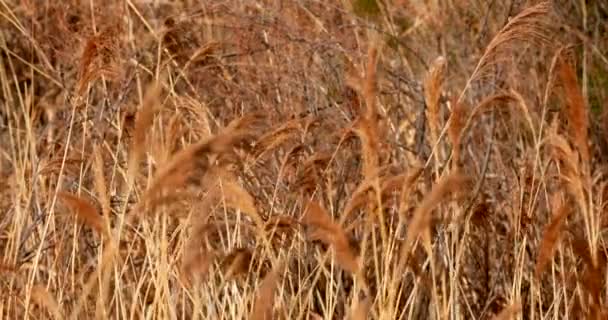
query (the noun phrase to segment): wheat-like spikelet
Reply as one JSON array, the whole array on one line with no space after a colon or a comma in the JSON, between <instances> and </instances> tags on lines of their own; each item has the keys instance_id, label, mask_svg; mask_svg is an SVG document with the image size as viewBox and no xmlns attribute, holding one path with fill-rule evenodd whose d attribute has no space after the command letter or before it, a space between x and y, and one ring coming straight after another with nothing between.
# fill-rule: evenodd
<instances>
[{"instance_id":1,"label":"wheat-like spikelet","mask_svg":"<svg viewBox=\"0 0 608 320\"><path fill-rule=\"evenodd\" d=\"M77 219L99 233L101 235L108 236L108 231L102 217L90 201L84 199L76 195L66 192L60 192L56 195L64 204L70 208L72 212L76 215Z\"/></svg>"},{"instance_id":2,"label":"wheat-like spikelet","mask_svg":"<svg viewBox=\"0 0 608 320\"><path fill-rule=\"evenodd\" d=\"M60 319L64 319L59 305L53 296L48 292L44 286L40 285L34 285L31 290L31 296L34 302L40 306L47 310L47 311L53 318L58 320Z\"/></svg>"},{"instance_id":3,"label":"wheat-like spikelet","mask_svg":"<svg viewBox=\"0 0 608 320\"><path fill-rule=\"evenodd\" d=\"M255 146L255 152L256 158L262 156L262 155L271 151L283 144L285 142L295 137L298 132L302 126L302 122L310 121L313 117L308 117L304 119L298 118L290 120L283 124L282 124L277 128L263 135L256 141Z\"/></svg>"},{"instance_id":4,"label":"wheat-like spikelet","mask_svg":"<svg viewBox=\"0 0 608 320\"><path fill-rule=\"evenodd\" d=\"M458 172L454 172L444 177L434 185L430 193L425 196L422 202L415 211L407 230L407 236L401 248L400 267L400 271L407 261L406 257L408 256L417 238L422 235L424 239L426 249L430 244L430 227L432 210L442 202L450 198L452 194L459 194L468 189L472 181L470 178Z\"/></svg>"},{"instance_id":5,"label":"wheat-like spikelet","mask_svg":"<svg viewBox=\"0 0 608 320\"><path fill-rule=\"evenodd\" d=\"M355 274L360 268L360 263L358 255L351 246L348 238L341 226L332 220L326 210L317 203L310 201L307 205L301 221L306 226L315 229L309 233L310 240L319 240L334 249L336 263L345 270Z\"/></svg>"},{"instance_id":6,"label":"wheat-like spikelet","mask_svg":"<svg viewBox=\"0 0 608 320\"><path fill-rule=\"evenodd\" d=\"M535 277L539 278L545 267L550 261L558 244L561 233L562 227L571 210L567 203L562 203L561 202L552 204L554 213L550 223L546 227L539 247L539 251L535 268ZM557 198L553 198L553 202L558 202Z\"/></svg>"},{"instance_id":7,"label":"wheat-like spikelet","mask_svg":"<svg viewBox=\"0 0 608 320\"><path fill-rule=\"evenodd\" d=\"M277 266L264 277L257 291L253 305L253 308L251 313L249 319L254 320L268 320L273 319L273 315L274 299L279 279L279 274L280 266Z\"/></svg>"},{"instance_id":8,"label":"wheat-like spikelet","mask_svg":"<svg viewBox=\"0 0 608 320\"><path fill-rule=\"evenodd\" d=\"M361 118L356 121L354 129L355 132L361 141L361 155L363 159L362 173L363 179L371 181L376 174L380 163L379 151L380 143L378 133L377 121L367 118Z\"/></svg>"},{"instance_id":9,"label":"wheat-like spikelet","mask_svg":"<svg viewBox=\"0 0 608 320\"><path fill-rule=\"evenodd\" d=\"M365 118L371 121L377 121L377 114L376 105L375 101L377 92L377 73L378 53L378 49L375 44L371 44L368 49L368 53L365 76L363 80L362 91L365 100L366 108Z\"/></svg>"},{"instance_id":10,"label":"wheat-like spikelet","mask_svg":"<svg viewBox=\"0 0 608 320\"><path fill-rule=\"evenodd\" d=\"M441 125L440 120L440 102L441 92L445 76L446 66L446 60L442 55L433 62L423 82L424 90L424 95L426 106L426 114L428 121L430 131L431 145L436 143Z\"/></svg>"},{"instance_id":11,"label":"wheat-like spikelet","mask_svg":"<svg viewBox=\"0 0 608 320\"><path fill-rule=\"evenodd\" d=\"M89 83L102 76L113 78L117 77L119 73L118 67L115 60L118 48L116 44L116 30L106 30L100 34L92 36L87 40L83 51L80 60L77 88L77 92L80 96L84 93Z\"/></svg>"},{"instance_id":12,"label":"wheat-like spikelet","mask_svg":"<svg viewBox=\"0 0 608 320\"><path fill-rule=\"evenodd\" d=\"M576 74L572 66L563 59L558 67L558 74L564 88L567 105L567 116L570 134L576 147L581 155L582 164L589 165L590 155L588 140L588 130L589 126L588 111L584 98L578 85Z\"/></svg>"},{"instance_id":13,"label":"wheat-like spikelet","mask_svg":"<svg viewBox=\"0 0 608 320\"><path fill-rule=\"evenodd\" d=\"M486 48L475 69L469 78L458 99L457 102L462 102L465 94L469 88L471 83L484 76L485 72L490 69L490 67L498 64L506 58L508 59L513 47L514 41L523 41L535 43L551 43L548 37L550 24L547 18L552 10L552 6L551 1L542 1L537 4L524 10L508 22L494 37Z\"/></svg>"},{"instance_id":14,"label":"wheat-like spikelet","mask_svg":"<svg viewBox=\"0 0 608 320\"><path fill-rule=\"evenodd\" d=\"M583 212L587 212L587 206L585 194L585 186L582 179L582 172L580 166L580 158L577 154L571 147L568 142L563 136L556 133L551 133L546 138L546 143L552 147L554 156L555 159L561 161L561 173L565 178L567 190L577 202L580 208Z\"/></svg>"},{"instance_id":15,"label":"wheat-like spikelet","mask_svg":"<svg viewBox=\"0 0 608 320\"><path fill-rule=\"evenodd\" d=\"M408 174L404 173L388 177L383 177L380 182L380 192L382 197L386 197L391 193L397 190L401 190L402 195L400 200L405 201L405 193L407 193L412 185L422 172L422 168L415 168L413 172ZM347 203L341 217L342 221L346 220L353 212L366 203L368 199L367 194L370 190L375 190L375 182L373 178L371 181L367 180L362 181L352 194Z\"/></svg>"},{"instance_id":16,"label":"wheat-like spikelet","mask_svg":"<svg viewBox=\"0 0 608 320\"><path fill-rule=\"evenodd\" d=\"M130 145L127 171L128 175L128 181L127 185L131 186L134 180L137 175L139 163L146 149L146 144L150 126L152 126L155 114L158 110L160 95L160 85L156 82L154 82L149 85L144 97L140 108L137 112L135 122L135 126L132 140Z\"/></svg>"},{"instance_id":17,"label":"wheat-like spikelet","mask_svg":"<svg viewBox=\"0 0 608 320\"><path fill-rule=\"evenodd\" d=\"M462 134L464 128L466 124L465 122L467 110L466 106L462 102L454 101L450 117L448 131L448 137L452 146L452 162L454 166L458 167L460 164L460 154Z\"/></svg>"},{"instance_id":18,"label":"wheat-like spikelet","mask_svg":"<svg viewBox=\"0 0 608 320\"><path fill-rule=\"evenodd\" d=\"M223 154L229 151L236 145L252 135L249 127L256 121L255 115L238 119L234 121L226 128L221 132L215 136L189 146L175 154L169 162L159 169L151 185L146 191L139 203L132 210L137 213L147 207L149 211L162 202L167 197L189 184L199 185L201 177L214 165L214 160Z\"/></svg>"}]
</instances>

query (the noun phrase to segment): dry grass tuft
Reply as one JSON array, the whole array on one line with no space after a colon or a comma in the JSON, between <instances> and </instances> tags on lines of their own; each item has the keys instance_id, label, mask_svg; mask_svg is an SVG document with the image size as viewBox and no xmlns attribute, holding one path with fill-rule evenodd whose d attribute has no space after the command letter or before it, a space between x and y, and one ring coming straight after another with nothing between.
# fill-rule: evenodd
<instances>
[{"instance_id":1,"label":"dry grass tuft","mask_svg":"<svg viewBox=\"0 0 608 320\"><path fill-rule=\"evenodd\" d=\"M240 143L252 136L251 127L259 117L254 115L241 118L234 121L226 128L215 136L200 142L191 145L175 154L168 163L158 170L156 176L134 211L137 212L146 208L150 210L161 204L168 199L173 199L177 191L189 185L199 185L204 174L214 166L214 162L223 155L230 151ZM232 185L234 190L238 189Z\"/></svg>"},{"instance_id":2,"label":"dry grass tuft","mask_svg":"<svg viewBox=\"0 0 608 320\"><path fill-rule=\"evenodd\" d=\"M563 225L571 210L571 208L564 202L560 201L558 197L554 197L552 206L553 206L554 213L550 222L546 227L544 231L539 251L535 268L535 275L538 279L540 277L545 267L551 260L556 247L557 247L562 230Z\"/></svg>"},{"instance_id":3,"label":"dry grass tuft","mask_svg":"<svg viewBox=\"0 0 608 320\"><path fill-rule=\"evenodd\" d=\"M442 55L434 60L424 80L424 95L426 107L426 114L429 124L431 141L430 142L433 146L437 141L439 135L439 131L441 127L440 114L440 100L444 82L447 65L446 60Z\"/></svg>"},{"instance_id":4,"label":"dry grass tuft","mask_svg":"<svg viewBox=\"0 0 608 320\"><path fill-rule=\"evenodd\" d=\"M417 238L422 235L426 249L429 249L431 239L430 236L430 225L432 220L431 211L453 195L461 195L466 192L471 185L472 179L458 172L454 172L444 177L434 185L430 193L426 195L420 205L417 207L409 224L405 241L401 249L401 258L404 264Z\"/></svg>"},{"instance_id":5,"label":"dry grass tuft","mask_svg":"<svg viewBox=\"0 0 608 320\"><path fill-rule=\"evenodd\" d=\"M552 11L552 1L541 1L535 5L527 8L511 19L493 38L486 48L484 52L457 101L461 102L471 83L483 77L490 71L492 67L502 63L507 63L516 46L514 42L521 41L529 43L535 43L539 45L550 43L549 35L551 34L549 17Z\"/></svg>"},{"instance_id":6,"label":"dry grass tuft","mask_svg":"<svg viewBox=\"0 0 608 320\"><path fill-rule=\"evenodd\" d=\"M554 319L606 319L606 263L608 178L607 37L603 1L389 1L365 0L324 2L247 0L205 1L23 1L0 2L0 319L270 319Z\"/></svg>"},{"instance_id":7,"label":"dry grass tuft","mask_svg":"<svg viewBox=\"0 0 608 320\"><path fill-rule=\"evenodd\" d=\"M460 166L460 156L462 133L465 127L465 123L467 114L467 107L462 103L454 100L450 117L449 125L448 130L448 137L450 141L452 148L452 161L453 165L457 167Z\"/></svg>"},{"instance_id":8,"label":"dry grass tuft","mask_svg":"<svg viewBox=\"0 0 608 320\"><path fill-rule=\"evenodd\" d=\"M345 270L354 274L356 274L360 268L360 263L358 255L351 245L348 237L340 225L333 221L325 209L315 202L310 201L307 205L304 214L301 219L303 225L313 229L308 234L308 239L312 241L318 240L333 248L337 264Z\"/></svg>"},{"instance_id":9,"label":"dry grass tuft","mask_svg":"<svg viewBox=\"0 0 608 320\"><path fill-rule=\"evenodd\" d=\"M31 290L32 298L35 303L47 310L47 312L51 315L53 319L64 319L59 305L52 295L50 294L44 286L38 285L34 285Z\"/></svg>"},{"instance_id":10,"label":"dry grass tuft","mask_svg":"<svg viewBox=\"0 0 608 320\"><path fill-rule=\"evenodd\" d=\"M160 85L156 82L152 82L147 90L140 108L137 112L133 136L129 149L130 151L127 170L129 174L127 186L132 186L134 180L138 172L138 165L146 149L149 134L149 130L153 123L154 117L159 108L160 90Z\"/></svg>"},{"instance_id":11,"label":"dry grass tuft","mask_svg":"<svg viewBox=\"0 0 608 320\"><path fill-rule=\"evenodd\" d=\"M256 320L269 320L274 318L273 315L274 302L275 298L274 298L280 276L279 273L280 268L277 267L266 275L262 281L258 289L249 319Z\"/></svg>"},{"instance_id":12,"label":"dry grass tuft","mask_svg":"<svg viewBox=\"0 0 608 320\"><path fill-rule=\"evenodd\" d=\"M57 195L60 200L76 215L77 219L97 232L101 235L108 236L108 231L102 217L95 206L89 201L79 196L66 192L59 192Z\"/></svg>"},{"instance_id":13,"label":"dry grass tuft","mask_svg":"<svg viewBox=\"0 0 608 320\"><path fill-rule=\"evenodd\" d=\"M590 153L588 145L588 134L589 124L588 113L585 100L579 87L575 72L572 66L563 59L559 65L558 72L559 77L563 85L567 107L566 117L569 123L569 129L572 140L581 156L582 163L588 166L590 158Z\"/></svg>"}]
</instances>

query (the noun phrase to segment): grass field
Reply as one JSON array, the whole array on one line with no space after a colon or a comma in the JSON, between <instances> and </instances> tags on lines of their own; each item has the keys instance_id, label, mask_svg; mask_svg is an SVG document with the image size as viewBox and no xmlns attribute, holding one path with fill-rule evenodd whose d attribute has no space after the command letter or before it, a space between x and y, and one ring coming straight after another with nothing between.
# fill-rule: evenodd
<instances>
[{"instance_id":1,"label":"grass field","mask_svg":"<svg viewBox=\"0 0 608 320\"><path fill-rule=\"evenodd\" d=\"M168 0L0 0L0 319L608 319L608 36L608 3L604 1L460 0L293 0L172 1Z\"/></svg>"}]
</instances>

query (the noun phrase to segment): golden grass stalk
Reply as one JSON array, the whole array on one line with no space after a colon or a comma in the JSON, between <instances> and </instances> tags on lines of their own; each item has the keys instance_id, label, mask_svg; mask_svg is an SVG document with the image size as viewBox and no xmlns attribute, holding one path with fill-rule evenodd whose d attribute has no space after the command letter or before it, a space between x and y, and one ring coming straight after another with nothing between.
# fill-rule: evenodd
<instances>
[{"instance_id":1,"label":"golden grass stalk","mask_svg":"<svg viewBox=\"0 0 608 320\"><path fill-rule=\"evenodd\" d=\"M251 313L249 319L254 320L268 320L273 319L274 296L279 278L279 267L275 267L272 271L267 274L262 281L256 295Z\"/></svg>"},{"instance_id":2,"label":"golden grass stalk","mask_svg":"<svg viewBox=\"0 0 608 320\"><path fill-rule=\"evenodd\" d=\"M558 74L564 88L567 105L567 116L570 134L576 147L581 155L581 160L585 165L589 165L590 157L588 138L588 130L589 126L588 111L585 101L578 84L576 74L572 66L563 59L559 65Z\"/></svg>"},{"instance_id":3,"label":"golden grass stalk","mask_svg":"<svg viewBox=\"0 0 608 320\"><path fill-rule=\"evenodd\" d=\"M551 260L560 238L562 227L571 210L571 209L566 203L554 203L554 214L552 220L546 227L542 238L535 268L535 277L538 279L546 266ZM553 201L555 202L558 200L554 199Z\"/></svg>"},{"instance_id":4,"label":"golden grass stalk","mask_svg":"<svg viewBox=\"0 0 608 320\"><path fill-rule=\"evenodd\" d=\"M108 231L102 217L94 206L88 201L76 195L66 192L59 192L57 195L60 200L76 215L77 219L97 232L101 235L108 236Z\"/></svg>"},{"instance_id":5,"label":"golden grass stalk","mask_svg":"<svg viewBox=\"0 0 608 320\"><path fill-rule=\"evenodd\" d=\"M345 232L339 224L333 221L325 209L315 202L310 201L307 205L301 221L306 226L313 228L309 235L310 240L318 240L333 248L335 255L335 260L340 267L349 272L356 274L360 268L360 263L358 255L351 246L348 238Z\"/></svg>"},{"instance_id":6,"label":"golden grass stalk","mask_svg":"<svg viewBox=\"0 0 608 320\"><path fill-rule=\"evenodd\" d=\"M34 302L41 307L47 310L47 312L51 315L53 319L64 319L59 305L53 296L48 292L44 286L40 285L34 285L31 290L31 295Z\"/></svg>"},{"instance_id":7,"label":"golden grass stalk","mask_svg":"<svg viewBox=\"0 0 608 320\"><path fill-rule=\"evenodd\" d=\"M426 114L430 130L431 146L436 143L441 126L440 119L440 98L445 76L446 66L446 60L442 55L433 62L423 82L425 103L426 103Z\"/></svg>"}]
</instances>

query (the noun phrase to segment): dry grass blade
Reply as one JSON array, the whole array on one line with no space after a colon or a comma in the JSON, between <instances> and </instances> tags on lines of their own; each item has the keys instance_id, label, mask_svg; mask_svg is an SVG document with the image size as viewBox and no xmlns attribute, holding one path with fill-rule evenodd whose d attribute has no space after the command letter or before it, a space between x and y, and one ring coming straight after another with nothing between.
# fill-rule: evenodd
<instances>
[{"instance_id":1,"label":"dry grass blade","mask_svg":"<svg viewBox=\"0 0 608 320\"><path fill-rule=\"evenodd\" d=\"M553 255L555 249L559 241L562 227L567 217L571 211L571 208L565 203L561 203L557 204L554 204L554 215L548 226L546 227L542 238L535 268L535 274L536 278L539 278L545 267L550 261Z\"/></svg>"},{"instance_id":2,"label":"dry grass blade","mask_svg":"<svg viewBox=\"0 0 608 320\"><path fill-rule=\"evenodd\" d=\"M513 48L513 42L518 40L535 43L549 43L548 34L549 24L547 18L552 8L551 1L542 1L535 5L526 9L521 12L507 23L490 42L462 91L457 101L462 102L465 94L472 82L483 76L490 67L497 64L506 58Z\"/></svg>"},{"instance_id":3,"label":"dry grass blade","mask_svg":"<svg viewBox=\"0 0 608 320\"><path fill-rule=\"evenodd\" d=\"M589 125L588 113L584 98L578 85L576 74L572 66L563 59L561 64L560 62L558 73L564 88L566 101L567 101L567 117L569 125L570 134L581 155L583 163L588 165L590 160L590 156L587 133Z\"/></svg>"},{"instance_id":4,"label":"dry grass blade","mask_svg":"<svg viewBox=\"0 0 608 320\"><path fill-rule=\"evenodd\" d=\"M149 131L148 129L152 126L154 118L158 108L160 92L160 86L157 82L153 82L148 88L145 95L140 109L138 110L135 121L135 126L132 141L130 145L130 149L128 164L128 186L131 186L136 176L139 162L146 149L146 138Z\"/></svg>"},{"instance_id":5,"label":"dry grass blade","mask_svg":"<svg viewBox=\"0 0 608 320\"><path fill-rule=\"evenodd\" d=\"M441 92L445 76L446 66L446 59L440 55L433 63L424 80L424 95L426 106L427 117L429 125L431 138L431 145L436 143L441 125L439 118L440 114L440 102Z\"/></svg>"},{"instance_id":6,"label":"dry grass blade","mask_svg":"<svg viewBox=\"0 0 608 320\"><path fill-rule=\"evenodd\" d=\"M319 240L334 249L337 264L345 270L350 272L356 274L360 267L360 262L356 252L351 246L348 238L345 232L337 223L332 220L324 208L315 202L309 202L302 220L303 224L314 229L309 235L311 240Z\"/></svg>"},{"instance_id":7,"label":"dry grass blade","mask_svg":"<svg viewBox=\"0 0 608 320\"><path fill-rule=\"evenodd\" d=\"M32 298L35 303L44 308L45 308L54 319L65 319L62 315L61 310L59 305L53 296L51 296L44 286L38 285L34 285L31 290Z\"/></svg>"},{"instance_id":8,"label":"dry grass blade","mask_svg":"<svg viewBox=\"0 0 608 320\"><path fill-rule=\"evenodd\" d=\"M274 298L277 285L279 278L279 267L277 267L266 275L262 281L257 293L249 319L254 320L269 320L274 318L272 314L274 305Z\"/></svg>"},{"instance_id":9,"label":"dry grass blade","mask_svg":"<svg viewBox=\"0 0 608 320\"><path fill-rule=\"evenodd\" d=\"M434 186L430 193L425 196L421 204L415 211L408 228L406 238L401 250L401 264L403 265L406 261L405 257L408 255L415 241L421 233L425 237L425 241L430 241L429 234L429 228L431 220L431 211L442 202L450 198L450 194L457 194L465 190L472 182L470 178L460 173L456 172L445 177Z\"/></svg>"},{"instance_id":10,"label":"dry grass blade","mask_svg":"<svg viewBox=\"0 0 608 320\"><path fill-rule=\"evenodd\" d=\"M60 200L73 212L80 221L90 227L101 235L107 236L108 233L102 217L94 206L88 201L76 195L66 192L59 192L57 195Z\"/></svg>"},{"instance_id":11,"label":"dry grass blade","mask_svg":"<svg viewBox=\"0 0 608 320\"><path fill-rule=\"evenodd\" d=\"M506 320L513 319L521 312L522 308L521 304L519 303L515 303L511 305L506 307L498 314L494 317L493 316L493 320Z\"/></svg>"}]
</instances>

